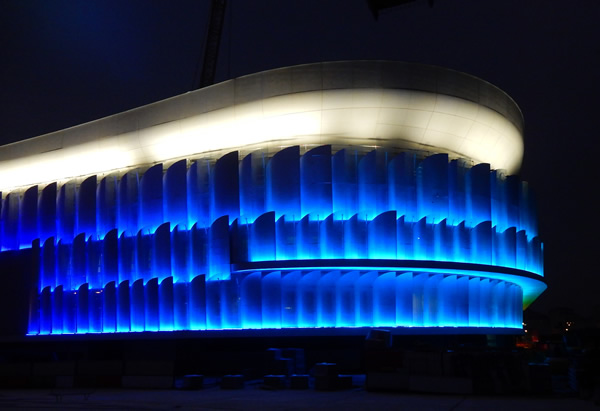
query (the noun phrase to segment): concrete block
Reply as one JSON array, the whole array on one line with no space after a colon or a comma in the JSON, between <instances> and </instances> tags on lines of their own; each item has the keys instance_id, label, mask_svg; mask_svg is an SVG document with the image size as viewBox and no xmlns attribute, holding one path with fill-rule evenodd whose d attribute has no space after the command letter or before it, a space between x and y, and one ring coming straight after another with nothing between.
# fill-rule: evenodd
<instances>
[{"instance_id":1,"label":"concrete block","mask_svg":"<svg viewBox=\"0 0 600 411\"><path fill-rule=\"evenodd\" d=\"M124 373L125 375L138 376L158 376L173 375L174 371L174 363L171 361L125 361Z\"/></svg>"},{"instance_id":2,"label":"concrete block","mask_svg":"<svg viewBox=\"0 0 600 411\"><path fill-rule=\"evenodd\" d=\"M299 348L283 348L281 354L283 358L288 358L292 360L293 366L292 373L303 374L307 371L306 370L305 357L304 350Z\"/></svg>"},{"instance_id":3,"label":"concrete block","mask_svg":"<svg viewBox=\"0 0 600 411\"><path fill-rule=\"evenodd\" d=\"M58 361L56 362L41 362L33 364L33 376L48 376L71 375L75 374L75 361Z\"/></svg>"},{"instance_id":4,"label":"concrete block","mask_svg":"<svg viewBox=\"0 0 600 411\"><path fill-rule=\"evenodd\" d=\"M78 361L77 366L77 375L88 376L109 376L113 375L120 376L123 374L124 367L122 361L114 360L107 361Z\"/></svg>"},{"instance_id":5,"label":"concrete block","mask_svg":"<svg viewBox=\"0 0 600 411\"><path fill-rule=\"evenodd\" d=\"M221 384L221 389L242 389L244 386L244 377L245 376L237 374L239 375L225 375L222 377Z\"/></svg>"},{"instance_id":6,"label":"concrete block","mask_svg":"<svg viewBox=\"0 0 600 411\"><path fill-rule=\"evenodd\" d=\"M4 363L0 364L0 377L26 376L30 376L32 372L32 364L28 362L19 362L17 363Z\"/></svg>"},{"instance_id":7,"label":"concrete block","mask_svg":"<svg viewBox=\"0 0 600 411\"><path fill-rule=\"evenodd\" d=\"M339 387L339 379L338 375L332 375L330 376L315 376L315 390L322 391L328 391L337 390Z\"/></svg>"},{"instance_id":8,"label":"concrete block","mask_svg":"<svg viewBox=\"0 0 600 411\"><path fill-rule=\"evenodd\" d=\"M30 381L31 377L27 376L0 376L0 387L3 389L8 389L12 388L21 389L28 388L30 385Z\"/></svg>"},{"instance_id":9,"label":"concrete block","mask_svg":"<svg viewBox=\"0 0 600 411\"><path fill-rule=\"evenodd\" d=\"M456 366L458 355L454 352L448 351L442 353L442 366L443 370L442 371L444 376L453 376L457 375L457 366Z\"/></svg>"},{"instance_id":10,"label":"concrete block","mask_svg":"<svg viewBox=\"0 0 600 411\"><path fill-rule=\"evenodd\" d=\"M366 364L367 370L372 371L392 372L396 369L404 366L404 357L402 351L388 349L386 350L371 350L366 352Z\"/></svg>"},{"instance_id":11,"label":"concrete block","mask_svg":"<svg viewBox=\"0 0 600 411\"><path fill-rule=\"evenodd\" d=\"M74 381L75 387L84 388L116 388L121 387L122 383L122 377L119 373L119 375L76 375Z\"/></svg>"},{"instance_id":12,"label":"concrete block","mask_svg":"<svg viewBox=\"0 0 600 411\"><path fill-rule=\"evenodd\" d=\"M530 363L528 367L530 382L531 391L535 393L542 394L548 394L552 392L552 382L551 369L548 364L540 364Z\"/></svg>"},{"instance_id":13,"label":"concrete block","mask_svg":"<svg viewBox=\"0 0 600 411\"><path fill-rule=\"evenodd\" d=\"M282 389L286 388L286 375L265 375L263 378L263 383L266 388L277 389Z\"/></svg>"},{"instance_id":14,"label":"concrete block","mask_svg":"<svg viewBox=\"0 0 600 411\"><path fill-rule=\"evenodd\" d=\"M314 365L313 375L316 377L326 377L337 376L339 372L338 367L336 363L327 363L318 363Z\"/></svg>"},{"instance_id":15,"label":"concrete block","mask_svg":"<svg viewBox=\"0 0 600 411\"><path fill-rule=\"evenodd\" d=\"M473 394L473 382L471 378L455 377L425 376L411 376L410 379L409 387L411 391L453 394Z\"/></svg>"},{"instance_id":16,"label":"concrete block","mask_svg":"<svg viewBox=\"0 0 600 411\"><path fill-rule=\"evenodd\" d=\"M66 376L56 376L55 379L55 388L73 388L74 386L74 377L73 375L70 375Z\"/></svg>"},{"instance_id":17,"label":"concrete block","mask_svg":"<svg viewBox=\"0 0 600 411\"><path fill-rule=\"evenodd\" d=\"M54 388L56 383L56 381L55 376L47 375L40 376L38 375L39 376L34 376L30 377L29 383L29 387L32 388Z\"/></svg>"},{"instance_id":18,"label":"concrete block","mask_svg":"<svg viewBox=\"0 0 600 411\"><path fill-rule=\"evenodd\" d=\"M194 390L203 388L204 380L204 375L191 374L190 375L186 375L180 378L181 386L176 388L184 389L189 390Z\"/></svg>"},{"instance_id":19,"label":"concrete block","mask_svg":"<svg viewBox=\"0 0 600 411\"><path fill-rule=\"evenodd\" d=\"M269 362L267 368L268 369L264 370L270 374L285 375L291 375L294 371L293 360L289 358L280 358Z\"/></svg>"},{"instance_id":20,"label":"concrete block","mask_svg":"<svg viewBox=\"0 0 600 411\"><path fill-rule=\"evenodd\" d=\"M137 376L127 375L121 377L122 387L125 388L158 389L169 389L173 387L173 377L169 375L139 375Z\"/></svg>"},{"instance_id":21,"label":"concrete block","mask_svg":"<svg viewBox=\"0 0 600 411\"><path fill-rule=\"evenodd\" d=\"M282 358L281 351L281 349L277 348L270 348L265 351L265 360L268 361L278 360L278 359Z\"/></svg>"},{"instance_id":22,"label":"concrete block","mask_svg":"<svg viewBox=\"0 0 600 411\"><path fill-rule=\"evenodd\" d=\"M371 350L386 349L392 346L392 339L391 332L387 330L383 330L371 329L366 338L366 346L367 350Z\"/></svg>"},{"instance_id":23,"label":"concrete block","mask_svg":"<svg viewBox=\"0 0 600 411\"><path fill-rule=\"evenodd\" d=\"M309 387L309 375L299 374L295 374L290 376L290 388L293 389L308 389Z\"/></svg>"},{"instance_id":24,"label":"concrete block","mask_svg":"<svg viewBox=\"0 0 600 411\"><path fill-rule=\"evenodd\" d=\"M338 389L351 389L353 385L353 380L352 375L339 375L338 378Z\"/></svg>"},{"instance_id":25,"label":"concrete block","mask_svg":"<svg viewBox=\"0 0 600 411\"><path fill-rule=\"evenodd\" d=\"M407 391L409 388L409 377L408 373L387 372L369 371L366 375L366 389L370 391Z\"/></svg>"},{"instance_id":26,"label":"concrete block","mask_svg":"<svg viewBox=\"0 0 600 411\"><path fill-rule=\"evenodd\" d=\"M409 367L411 375L437 376L441 376L443 372L442 360L442 356L441 352L433 352L407 351L405 354L405 358Z\"/></svg>"}]
</instances>

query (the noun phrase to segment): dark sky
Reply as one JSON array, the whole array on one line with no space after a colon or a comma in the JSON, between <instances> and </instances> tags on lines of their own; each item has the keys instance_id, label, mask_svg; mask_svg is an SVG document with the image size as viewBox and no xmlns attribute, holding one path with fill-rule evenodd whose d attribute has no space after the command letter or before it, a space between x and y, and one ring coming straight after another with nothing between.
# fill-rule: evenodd
<instances>
[{"instance_id":1,"label":"dark sky","mask_svg":"<svg viewBox=\"0 0 600 411\"><path fill-rule=\"evenodd\" d=\"M229 0L217 72L217 81L276 67L319 61L362 59L398 60L440 65L479 76L503 89L520 105L525 119L525 159L520 175L534 187L539 201L540 230L545 246L545 270L549 288L532 308L544 311L553 306L568 306L588 315L600 295L600 225L598 221L600 185L600 132L600 2L596 0L561 1L545 0L435 0L432 8L425 0L385 11L376 22L363 0ZM0 143L8 143L79 124L191 90L202 59L209 1L97 0L0 0Z\"/></svg>"}]
</instances>

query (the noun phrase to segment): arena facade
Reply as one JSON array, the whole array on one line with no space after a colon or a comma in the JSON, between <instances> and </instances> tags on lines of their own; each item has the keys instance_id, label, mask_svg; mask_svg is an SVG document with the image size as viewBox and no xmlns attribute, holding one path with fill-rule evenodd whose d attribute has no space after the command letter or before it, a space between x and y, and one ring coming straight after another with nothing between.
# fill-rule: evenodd
<instances>
[{"instance_id":1,"label":"arena facade","mask_svg":"<svg viewBox=\"0 0 600 411\"><path fill-rule=\"evenodd\" d=\"M283 68L245 76L65 130L0 147L0 189L3 193L0 238L2 253L31 253L31 294L28 335L233 330L276 333L348 333L365 328L384 327L396 333L518 333L522 328L522 310L543 292L543 246L538 236L535 202L526 182L517 176L523 156L523 119L517 104L501 90L473 76L437 67L388 61L322 62Z\"/></svg>"}]
</instances>

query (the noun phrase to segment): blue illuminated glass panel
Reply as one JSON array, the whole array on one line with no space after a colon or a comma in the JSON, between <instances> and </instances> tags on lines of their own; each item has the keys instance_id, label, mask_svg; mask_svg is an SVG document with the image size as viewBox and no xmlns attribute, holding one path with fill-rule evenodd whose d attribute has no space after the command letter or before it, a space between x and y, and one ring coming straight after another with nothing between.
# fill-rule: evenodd
<instances>
[{"instance_id":1,"label":"blue illuminated glass panel","mask_svg":"<svg viewBox=\"0 0 600 411\"><path fill-rule=\"evenodd\" d=\"M80 184L75 181L5 195L2 204L0 238L3 250L18 250L40 237L37 312L30 322L30 334L45 334L263 328L361 327L520 327L524 290L504 277L459 271L450 273L386 268L386 261L409 261L482 264L503 270L514 269L543 274L543 246L537 234L533 198L526 185L514 177L490 170L486 163L470 167L464 160L450 160L444 153L420 159L415 153L394 153L378 150L363 153L349 148L333 153L332 146L321 146L300 155L300 147L285 148L269 158L264 152L255 152L240 160L237 151L216 159L181 160L164 169L160 163L144 171L132 170L121 176L89 177ZM236 263L277 263L277 268L235 272ZM335 266L306 269L294 266L297 260L338 262ZM376 263L367 269L346 262L357 259Z\"/></svg>"}]
</instances>

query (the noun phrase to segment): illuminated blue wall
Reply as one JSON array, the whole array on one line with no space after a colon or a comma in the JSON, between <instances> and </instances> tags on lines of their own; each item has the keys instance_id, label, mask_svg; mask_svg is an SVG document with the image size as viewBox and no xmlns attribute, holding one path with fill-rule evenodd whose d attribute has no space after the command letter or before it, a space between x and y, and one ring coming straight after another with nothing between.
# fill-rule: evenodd
<instances>
[{"instance_id":1,"label":"illuminated blue wall","mask_svg":"<svg viewBox=\"0 0 600 411\"><path fill-rule=\"evenodd\" d=\"M385 267L384 261L395 260L470 263L543 275L542 244L538 238L533 201L526 183L481 164L471 167L463 160L449 160L445 153L421 158L410 152L397 153L375 150L365 154L349 148L333 153L331 146L319 146L301 155L298 146L284 149L269 158L262 152L252 152L240 161L235 151L215 161L204 159L156 165L148 169L56 184L10 193L2 201L0 239L2 250L26 248L39 238L39 299L30 326L30 334L149 331L245 328L407 326L521 327L523 289L519 282L493 275L478 275L468 270L446 272ZM236 270L236 263L278 262L277 269ZM328 266L295 269L297 260L328 260ZM371 261L367 269L355 260Z\"/></svg>"}]
</instances>

